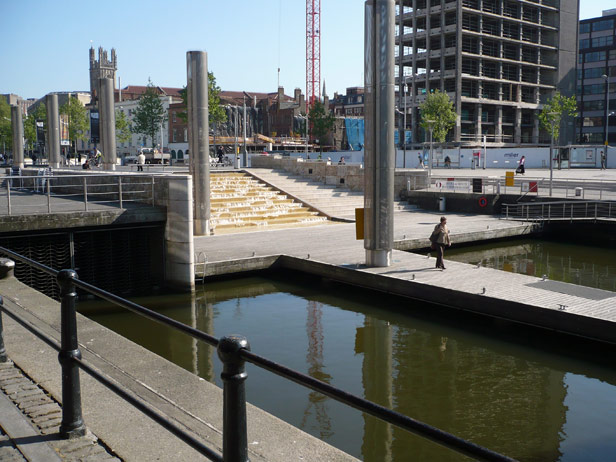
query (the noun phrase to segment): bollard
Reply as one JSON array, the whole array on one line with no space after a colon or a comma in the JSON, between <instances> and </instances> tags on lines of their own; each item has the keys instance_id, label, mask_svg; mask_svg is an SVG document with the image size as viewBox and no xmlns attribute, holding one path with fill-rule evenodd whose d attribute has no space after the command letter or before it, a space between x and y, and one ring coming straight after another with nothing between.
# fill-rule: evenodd
<instances>
[{"instance_id":1,"label":"bollard","mask_svg":"<svg viewBox=\"0 0 616 462\"><path fill-rule=\"evenodd\" d=\"M61 349L58 356L62 371L62 421L60 427L60 436L66 439L76 438L85 435L86 429L82 418L79 367L72 359L81 359L81 353L78 347L75 302L77 296L73 279L78 278L75 270L63 270L58 273L57 280L61 290Z\"/></svg>"},{"instance_id":2,"label":"bollard","mask_svg":"<svg viewBox=\"0 0 616 462\"><path fill-rule=\"evenodd\" d=\"M4 363L8 361L8 357L6 353L4 342L3 333L2 312L2 310L0 310L0 362ZM3 299L0 295L0 305L3 305Z\"/></svg>"},{"instance_id":3,"label":"bollard","mask_svg":"<svg viewBox=\"0 0 616 462\"><path fill-rule=\"evenodd\" d=\"M246 338L236 335L221 338L217 349L218 355L223 363L223 370L221 375L224 385L223 394L224 398L223 409L223 458L225 462L248 462L246 405L245 390L245 381L247 377L245 370L245 361L241 358L239 353L241 349L250 350L250 346Z\"/></svg>"}]
</instances>

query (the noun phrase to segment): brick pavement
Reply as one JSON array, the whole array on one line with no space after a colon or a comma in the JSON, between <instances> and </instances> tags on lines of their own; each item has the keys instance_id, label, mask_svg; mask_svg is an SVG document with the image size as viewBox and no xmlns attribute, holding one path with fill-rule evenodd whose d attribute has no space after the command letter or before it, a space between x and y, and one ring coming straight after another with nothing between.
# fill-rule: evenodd
<instances>
[{"instance_id":1,"label":"brick pavement","mask_svg":"<svg viewBox=\"0 0 616 462\"><path fill-rule=\"evenodd\" d=\"M54 400L40 387L24 374L16 365L10 361L5 363L0 363L0 391L19 411L25 422L29 423L33 431L29 436L24 437L22 432L19 436L14 436L10 428L14 428L14 412L9 416L0 414L0 461L5 462L21 461L42 462L49 462L53 454L45 453L46 447L40 448L39 453L34 453L37 459L33 461L31 452L27 459L24 454L28 454L29 446L43 442L54 453L60 458L56 460L75 462L104 462L121 461L118 457L114 456L96 436L89 431L82 437L69 440L59 439L58 433L62 415L61 406Z\"/></svg>"}]
</instances>

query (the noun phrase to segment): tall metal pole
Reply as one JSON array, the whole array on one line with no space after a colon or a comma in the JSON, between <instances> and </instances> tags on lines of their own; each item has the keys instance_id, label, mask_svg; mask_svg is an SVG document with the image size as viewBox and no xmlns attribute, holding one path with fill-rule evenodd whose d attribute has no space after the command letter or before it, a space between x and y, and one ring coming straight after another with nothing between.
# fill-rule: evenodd
<instances>
[{"instance_id":1,"label":"tall metal pole","mask_svg":"<svg viewBox=\"0 0 616 462\"><path fill-rule=\"evenodd\" d=\"M244 94L243 109L243 160L243 164L245 168L247 165L247 123L246 119L247 113L246 102L246 98Z\"/></svg>"},{"instance_id":2,"label":"tall metal pole","mask_svg":"<svg viewBox=\"0 0 616 462\"><path fill-rule=\"evenodd\" d=\"M395 13L394 0L366 0L365 5L365 115L365 151L364 242L366 252L366 266L390 267L393 247L393 214L395 151L394 133L395 125L394 57Z\"/></svg>"},{"instance_id":3,"label":"tall metal pole","mask_svg":"<svg viewBox=\"0 0 616 462\"><path fill-rule=\"evenodd\" d=\"M402 138L403 136L403 168L406 168L406 137L407 115L407 96L408 86L405 81L403 86L404 94L404 116Z\"/></svg>"},{"instance_id":4,"label":"tall metal pole","mask_svg":"<svg viewBox=\"0 0 616 462\"><path fill-rule=\"evenodd\" d=\"M193 177L194 199L194 233L198 235L210 235L210 200L209 159L209 123L208 100L208 76L207 53L202 51L188 51L187 56L187 90L189 133L190 166Z\"/></svg>"},{"instance_id":5,"label":"tall metal pole","mask_svg":"<svg viewBox=\"0 0 616 462\"><path fill-rule=\"evenodd\" d=\"M49 165L53 168L59 168L61 156L60 155L60 130L58 104L58 98L57 94L46 94L47 129L48 153Z\"/></svg>"},{"instance_id":6,"label":"tall metal pole","mask_svg":"<svg viewBox=\"0 0 616 462\"><path fill-rule=\"evenodd\" d=\"M607 149L609 142L609 114L610 116L609 109L609 70L608 75L604 74L603 77L606 82L606 112L605 123L606 127L605 134L605 143L604 141L606 160L607 158Z\"/></svg>"},{"instance_id":7,"label":"tall metal pole","mask_svg":"<svg viewBox=\"0 0 616 462\"><path fill-rule=\"evenodd\" d=\"M433 158L433 126L434 125L430 124L430 130L429 128L430 136L430 146L428 164L428 179L430 183L431 181L432 160Z\"/></svg>"},{"instance_id":8,"label":"tall metal pole","mask_svg":"<svg viewBox=\"0 0 616 462\"><path fill-rule=\"evenodd\" d=\"M234 151L233 156L234 154L234 168L237 169L240 167L239 162L238 135L238 114L237 107L235 107L234 114Z\"/></svg>"},{"instance_id":9,"label":"tall metal pole","mask_svg":"<svg viewBox=\"0 0 616 462\"><path fill-rule=\"evenodd\" d=\"M113 171L116 167L116 161L117 157L116 148L115 122L114 87L114 82L112 78L100 78L99 83L101 92L99 102L101 137L103 144L103 166L104 170Z\"/></svg>"},{"instance_id":10,"label":"tall metal pole","mask_svg":"<svg viewBox=\"0 0 616 462\"><path fill-rule=\"evenodd\" d=\"M550 152L549 156L550 170L549 190L549 194L550 198L552 196L553 184L553 163L554 141L554 120L555 119L551 118L551 124L552 128L551 133Z\"/></svg>"},{"instance_id":11,"label":"tall metal pole","mask_svg":"<svg viewBox=\"0 0 616 462\"><path fill-rule=\"evenodd\" d=\"M11 106L11 118L13 137L13 161L12 166L20 168L24 168L24 158L23 135L23 122L21 108L18 106Z\"/></svg>"}]
</instances>

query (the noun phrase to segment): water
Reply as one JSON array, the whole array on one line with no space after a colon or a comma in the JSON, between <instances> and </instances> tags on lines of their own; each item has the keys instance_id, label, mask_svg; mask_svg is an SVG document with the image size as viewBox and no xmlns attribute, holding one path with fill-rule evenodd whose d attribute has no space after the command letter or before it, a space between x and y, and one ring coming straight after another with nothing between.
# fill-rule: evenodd
<instances>
[{"instance_id":1,"label":"water","mask_svg":"<svg viewBox=\"0 0 616 462\"><path fill-rule=\"evenodd\" d=\"M594 241L599 245L585 244L563 240L558 241L538 239L516 239L510 241L484 244L446 250L446 259L512 272L540 277L546 274L549 279L612 291L616 291L616 246L605 239L598 239Z\"/></svg>"},{"instance_id":2,"label":"water","mask_svg":"<svg viewBox=\"0 0 616 462\"><path fill-rule=\"evenodd\" d=\"M616 460L616 445L612 426L616 418L616 372L612 364L600 362L614 352L578 354L581 348L537 331L526 331L480 317L464 317L426 304L285 274L208 283L194 296L168 296L137 300L171 317L218 336L239 332L249 338L253 351L407 415L523 461L595 461ZM288 422L365 461L456 461L468 460L448 449L380 423L374 419L248 364L247 400ZM183 367L219 385L221 366L211 348L131 313L106 311L96 304L85 306L91 318Z\"/></svg>"}]
</instances>

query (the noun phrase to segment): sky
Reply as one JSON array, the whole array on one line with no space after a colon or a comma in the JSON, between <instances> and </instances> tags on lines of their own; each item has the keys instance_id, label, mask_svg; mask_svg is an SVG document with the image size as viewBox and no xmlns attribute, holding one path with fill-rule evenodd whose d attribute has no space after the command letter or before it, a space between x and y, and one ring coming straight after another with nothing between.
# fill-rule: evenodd
<instances>
[{"instance_id":1,"label":"sky","mask_svg":"<svg viewBox=\"0 0 616 462\"><path fill-rule=\"evenodd\" d=\"M186 85L186 52L192 50L207 50L209 67L222 90L257 92L275 92L278 84L278 68L280 68L280 84L289 96L297 86L305 92L305 56L306 0L104 0L94 1L72 0L0 0L0 93L13 93L26 98L37 98L54 91L89 91L89 47L116 48L118 59L118 75L122 85L146 85L149 78L156 86L181 87ZM363 40L364 0L321 0L321 80L326 82L327 94L344 93L347 87L363 86ZM616 8L616 0L580 0L580 20L600 16L603 9Z\"/></svg>"}]
</instances>

